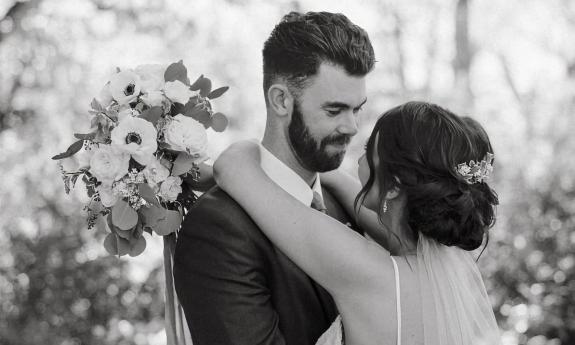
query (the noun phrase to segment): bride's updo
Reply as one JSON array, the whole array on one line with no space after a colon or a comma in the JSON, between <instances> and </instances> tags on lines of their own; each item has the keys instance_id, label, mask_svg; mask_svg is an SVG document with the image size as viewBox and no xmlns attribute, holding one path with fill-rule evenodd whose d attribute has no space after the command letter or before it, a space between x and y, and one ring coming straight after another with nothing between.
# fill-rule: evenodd
<instances>
[{"instance_id":1,"label":"bride's updo","mask_svg":"<svg viewBox=\"0 0 575 345\"><path fill-rule=\"evenodd\" d=\"M448 246L456 246L466 250L474 250L480 246L489 229L495 222L495 207L498 203L498 197L485 181L469 181L457 170L460 164L480 161L493 152L488 136L480 125L472 119L460 117L437 105L421 102L410 102L389 110L380 117L375 126L367 145L366 157L370 168L370 176L358 198L359 201L370 190L377 178L380 188L380 210L382 210L386 192L396 187L406 195L405 218L415 235L422 234ZM379 163L376 172L373 157L376 144Z\"/></svg>"}]
</instances>

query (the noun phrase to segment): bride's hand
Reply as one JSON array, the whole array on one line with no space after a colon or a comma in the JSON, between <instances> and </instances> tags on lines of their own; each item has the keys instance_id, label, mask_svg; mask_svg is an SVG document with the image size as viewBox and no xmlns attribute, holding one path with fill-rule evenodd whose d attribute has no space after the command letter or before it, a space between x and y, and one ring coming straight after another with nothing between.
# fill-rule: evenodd
<instances>
[{"instance_id":1,"label":"bride's hand","mask_svg":"<svg viewBox=\"0 0 575 345\"><path fill-rule=\"evenodd\" d=\"M260 151L258 143L252 140L246 140L237 142L231 145L224 151L221 154L213 165L214 177L218 185L224 189L228 186L237 183L241 183L243 174L250 174L256 169L260 169Z\"/></svg>"}]
</instances>

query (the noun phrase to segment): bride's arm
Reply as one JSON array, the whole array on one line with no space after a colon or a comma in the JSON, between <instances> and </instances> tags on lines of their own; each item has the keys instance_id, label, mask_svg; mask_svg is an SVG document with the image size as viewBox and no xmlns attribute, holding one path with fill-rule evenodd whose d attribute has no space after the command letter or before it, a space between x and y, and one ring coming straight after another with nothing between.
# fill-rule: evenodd
<instances>
[{"instance_id":1,"label":"bride's arm","mask_svg":"<svg viewBox=\"0 0 575 345\"><path fill-rule=\"evenodd\" d=\"M388 251L365 239L336 220L303 204L282 189L270 179L259 166L259 147L252 142L244 142L234 145L224 152L214 165L214 173L217 183L237 201L275 245L315 280L334 295L347 294L357 290L359 284L369 289L369 283L376 283L392 269Z\"/></svg>"},{"instance_id":2,"label":"bride's arm","mask_svg":"<svg viewBox=\"0 0 575 345\"><path fill-rule=\"evenodd\" d=\"M330 190L335 197L343 206L349 214L356 216L356 221L360 228L364 231L379 244L393 254L398 253L401 248L401 244L398 239L391 234L381 223L377 213L359 204L359 212L356 213L355 204L355 200L362 187L359 180L340 170L333 171L321 174L322 185Z\"/></svg>"}]
</instances>

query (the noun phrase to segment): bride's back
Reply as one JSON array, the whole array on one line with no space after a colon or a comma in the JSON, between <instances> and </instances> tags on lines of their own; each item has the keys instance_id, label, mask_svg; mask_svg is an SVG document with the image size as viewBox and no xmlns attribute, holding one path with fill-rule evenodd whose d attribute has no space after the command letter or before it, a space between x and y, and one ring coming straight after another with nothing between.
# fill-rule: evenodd
<instances>
[{"instance_id":1,"label":"bride's back","mask_svg":"<svg viewBox=\"0 0 575 345\"><path fill-rule=\"evenodd\" d=\"M393 273L382 271L382 275L374 278L373 284L358 283L357 293L347 296L337 296L336 302L341 313L345 332L345 345L351 345L386 344L397 345L398 324L396 282ZM421 293L421 285L419 280L417 259L415 255L409 255L404 257L394 257L398 267L401 314L401 332L402 344L416 345L424 344ZM364 288L368 285L371 288Z\"/></svg>"}]
</instances>

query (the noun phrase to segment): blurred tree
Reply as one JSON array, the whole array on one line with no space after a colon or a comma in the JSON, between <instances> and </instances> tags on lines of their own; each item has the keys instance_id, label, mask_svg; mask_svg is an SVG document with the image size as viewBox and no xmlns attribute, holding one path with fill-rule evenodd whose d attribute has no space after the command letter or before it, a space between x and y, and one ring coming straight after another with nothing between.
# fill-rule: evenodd
<instances>
[{"instance_id":1,"label":"blurred tree","mask_svg":"<svg viewBox=\"0 0 575 345\"><path fill-rule=\"evenodd\" d=\"M235 0L150 0L126 1L96 0L9 0L0 2L0 209L0 264L0 344L163 344L163 300L157 261L108 258L100 245L106 230L87 231L80 207L81 193L65 196L57 168L48 158L71 143L71 133L87 128L86 107L115 66L125 67L150 62L168 63L183 58L193 74L206 73L218 83L232 86L220 109L231 117L230 130L213 142L214 153L238 138L257 137L263 128L265 110L261 89L261 45L277 21L289 10L325 10L345 13L369 32L375 46L378 65L370 77L370 99L361 117L360 136L367 136L374 121L385 109L414 98L432 101L478 119L486 128L496 148L496 171L493 183L502 200L489 248L479 261L507 344L554 345L575 343L575 202L574 160L575 150L575 44L575 4L569 0L516 0L489 2L467 0L393 1L363 0L359 3L322 0L241 1ZM345 165L352 171L364 140L354 140ZM137 280L133 275L149 262Z\"/></svg>"}]
</instances>

